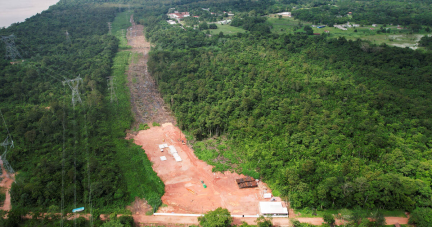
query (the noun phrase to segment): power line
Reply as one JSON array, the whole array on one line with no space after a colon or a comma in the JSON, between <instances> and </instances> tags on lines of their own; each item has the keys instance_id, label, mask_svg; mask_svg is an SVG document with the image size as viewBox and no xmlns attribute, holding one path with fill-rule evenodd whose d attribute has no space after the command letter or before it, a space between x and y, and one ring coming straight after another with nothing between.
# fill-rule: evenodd
<instances>
[{"instance_id":1,"label":"power line","mask_svg":"<svg viewBox=\"0 0 432 227\"><path fill-rule=\"evenodd\" d=\"M18 51L15 45L15 37L12 33L12 35L6 36L2 36L2 41L5 43L6 47L6 56L5 54L6 59L9 58L13 61L18 57L21 59L23 59L19 52Z\"/></svg>"},{"instance_id":2,"label":"power line","mask_svg":"<svg viewBox=\"0 0 432 227\"><path fill-rule=\"evenodd\" d=\"M112 25L111 27L111 22L106 22L108 23L109 33L111 36Z\"/></svg>"}]
</instances>

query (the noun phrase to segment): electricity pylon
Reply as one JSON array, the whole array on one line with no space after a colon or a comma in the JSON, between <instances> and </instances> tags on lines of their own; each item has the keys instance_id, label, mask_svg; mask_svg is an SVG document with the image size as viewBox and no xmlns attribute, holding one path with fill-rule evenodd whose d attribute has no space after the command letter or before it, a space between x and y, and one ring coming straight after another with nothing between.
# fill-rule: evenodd
<instances>
[{"instance_id":1,"label":"electricity pylon","mask_svg":"<svg viewBox=\"0 0 432 227\"><path fill-rule=\"evenodd\" d=\"M71 43L71 41L68 31L65 32L66 35L66 39L67 43Z\"/></svg>"},{"instance_id":2,"label":"electricity pylon","mask_svg":"<svg viewBox=\"0 0 432 227\"><path fill-rule=\"evenodd\" d=\"M6 56L5 54L6 59L9 58L14 61L18 57L21 59L23 59L19 52L18 51L15 45L15 37L12 33L12 35L6 36L2 36L2 41L5 43L6 47Z\"/></svg>"},{"instance_id":3,"label":"electricity pylon","mask_svg":"<svg viewBox=\"0 0 432 227\"><path fill-rule=\"evenodd\" d=\"M82 83L82 78L81 78L78 76L77 78L69 80L66 80L62 82L65 87L66 84L71 88L72 92L72 102L74 110L75 110L75 103L78 102L82 103L82 101L80 97L79 88L79 84L81 80Z\"/></svg>"},{"instance_id":4,"label":"electricity pylon","mask_svg":"<svg viewBox=\"0 0 432 227\"><path fill-rule=\"evenodd\" d=\"M8 148L13 148L14 146L13 141L10 137L9 139L9 135L8 135L4 142L1 143L0 146L4 147L5 149L4 153L1 156L1 158L3 162L3 167L5 168L8 173L13 174L14 172L14 170L13 169L9 163L6 158L8 150Z\"/></svg>"},{"instance_id":5,"label":"electricity pylon","mask_svg":"<svg viewBox=\"0 0 432 227\"><path fill-rule=\"evenodd\" d=\"M111 28L112 30L111 22L106 22L108 23L109 33L111 36Z\"/></svg>"},{"instance_id":6,"label":"electricity pylon","mask_svg":"<svg viewBox=\"0 0 432 227\"><path fill-rule=\"evenodd\" d=\"M14 144L11 136L8 129L6 122L2 113L0 109L0 114L2 118L4 124L7 131L7 136L4 142L0 143L0 147L1 146L5 148L5 152L1 155L1 158L3 162L3 167L5 168L7 172L13 174L14 172L13 168L11 166L7 160L6 158L8 150L8 148L13 148L14 146Z\"/></svg>"},{"instance_id":7,"label":"electricity pylon","mask_svg":"<svg viewBox=\"0 0 432 227\"><path fill-rule=\"evenodd\" d=\"M115 89L113 81L114 80L113 77L108 77L107 79L108 89L110 92L110 102L112 103L113 101L117 101L117 97L115 93Z\"/></svg>"}]
</instances>

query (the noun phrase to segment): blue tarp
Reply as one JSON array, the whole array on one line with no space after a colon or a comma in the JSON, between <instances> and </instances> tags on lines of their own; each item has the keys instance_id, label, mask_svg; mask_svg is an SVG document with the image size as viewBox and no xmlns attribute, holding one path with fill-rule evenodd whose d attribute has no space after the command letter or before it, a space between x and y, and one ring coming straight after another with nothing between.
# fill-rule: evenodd
<instances>
[{"instance_id":1,"label":"blue tarp","mask_svg":"<svg viewBox=\"0 0 432 227\"><path fill-rule=\"evenodd\" d=\"M72 211L73 213L77 212L84 211L84 207L80 207L80 208L73 209Z\"/></svg>"}]
</instances>

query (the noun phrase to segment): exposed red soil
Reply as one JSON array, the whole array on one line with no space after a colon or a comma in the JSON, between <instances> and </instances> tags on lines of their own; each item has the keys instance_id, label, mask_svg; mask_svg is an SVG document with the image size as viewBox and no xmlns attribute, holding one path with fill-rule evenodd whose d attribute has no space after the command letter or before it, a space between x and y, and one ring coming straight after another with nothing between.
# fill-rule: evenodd
<instances>
[{"instance_id":1,"label":"exposed red soil","mask_svg":"<svg viewBox=\"0 0 432 227\"><path fill-rule=\"evenodd\" d=\"M182 144L181 140L185 140L185 136L181 134L180 129L167 122L160 127L153 127L147 130L140 131L137 135L132 137L137 145L141 145L153 165L152 167L165 184L165 194L162 198L163 203L169 206L160 208L158 212L169 213L201 213L213 210L219 207L227 208L232 214L247 215L254 215L259 213L259 201L269 201L269 199L262 199L262 194L266 185L261 182L258 183L259 187L253 188L239 189L235 179L241 178L246 176L230 172L220 173L213 173L211 166L198 159L190 147ZM168 153L168 147L162 153L157 145L163 144L174 145L183 161L177 163L173 156ZM168 159L162 162L160 156L164 156ZM201 180L207 185L207 188L202 187Z\"/></svg>"}]
</instances>

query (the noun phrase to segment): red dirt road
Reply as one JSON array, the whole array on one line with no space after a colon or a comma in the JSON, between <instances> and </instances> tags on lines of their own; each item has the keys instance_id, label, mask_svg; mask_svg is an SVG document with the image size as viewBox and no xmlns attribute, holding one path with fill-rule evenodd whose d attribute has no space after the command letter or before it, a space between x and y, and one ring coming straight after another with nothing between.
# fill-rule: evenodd
<instances>
[{"instance_id":1,"label":"red dirt road","mask_svg":"<svg viewBox=\"0 0 432 227\"><path fill-rule=\"evenodd\" d=\"M196 217L185 217L173 216L169 217L165 216L153 216L137 215L133 215L135 222L139 223L147 226L151 224L170 226L178 226L179 224L190 225L198 225L199 223ZM394 217L386 217L386 225L393 225L397 223L402 224L408 224L408 218ZM303 223L308 223L314 225L320 225L324 222L323 218L295 218ZM288 218L273 218L272 222L274 226L288 226L290 223ZM255 225L256 218L234 218L234 225L240 225L244 221L251 225ZM343 225L342 221L338 220L337 219L336 224L339 225Z\"/></svg>"},{"instance_id":2,"label":"red dirt road","mask_svg":"<svg viewBox=\"0 0 432 227\"><path fill-rule=\"evenodd\" d=\"M180 137L180 129L167 122L160 127L153 127L147 130L140 131L136 136L128 135L133 138L136 144L141 145L150 160L154 163L153 168L158 175L163 181L165 185L165 194L162 198L163 203L169 206L160 208L158 212L167 213L201 213L213 210L219 207L227 208L232 214L247 215L254 215L259 213L258 204L259 201L267 201L270 199L262 199L261 194L266 185L259 181L259 188L239 189L235 180L244 176L229 172L213 174L211 166L200 160L196 157L192 149L186 145L182 145L180 138L185 139L183 133ZM174 145L180 156L183 160L180 162L176 162L173 156L168 153L168 147L162 153L157 145L164 144ZM160 156L164 156L168 159L165 162L160 160ZM208 188L203 188L201 181L202 179Z\"/></svg>"}]
</instances>

